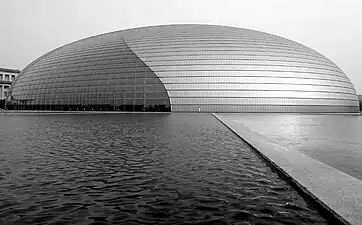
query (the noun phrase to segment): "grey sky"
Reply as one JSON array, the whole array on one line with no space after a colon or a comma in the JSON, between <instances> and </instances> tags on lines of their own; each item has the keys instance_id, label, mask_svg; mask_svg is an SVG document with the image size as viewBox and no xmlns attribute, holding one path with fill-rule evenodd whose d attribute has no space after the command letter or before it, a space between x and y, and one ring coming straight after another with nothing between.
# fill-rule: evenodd
<instances>
[{"instance_id":1,"label":"grey sky","mask_svg":"<svg viewBox=\"0 0 362 225\"><path fill-rule=\"evenodd\" d=\"M55 48L76 40L93 35L134 27L163 24L186 23L198 23L234 26L262 31L278 35L301 43L323 54L334 62L349 76L356 88L358 93L362 94L362 0L356 0L233 0L137 0L30 0L0 0L0 67L22 69L28 64L43 54Z\"/></svg>"}]
</instances>

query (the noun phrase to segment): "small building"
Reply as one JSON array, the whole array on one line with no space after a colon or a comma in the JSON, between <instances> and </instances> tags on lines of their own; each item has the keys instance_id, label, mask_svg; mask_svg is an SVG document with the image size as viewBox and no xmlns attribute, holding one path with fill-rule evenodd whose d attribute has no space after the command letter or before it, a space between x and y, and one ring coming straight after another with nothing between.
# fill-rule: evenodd
<instances>
[{"instance_id":1,"label":"small building","mask_svg":"<svg viewBox=\"0 0 362 225\"><path fill-rule=\"evenodd\" d=\"M8 96L8 92L10 87L12 83L19 74L20 72L20 70L8 69L4 68L0 68L0 100L2 100L6 99L6 96Z\"/></svg>"}]
</instances>

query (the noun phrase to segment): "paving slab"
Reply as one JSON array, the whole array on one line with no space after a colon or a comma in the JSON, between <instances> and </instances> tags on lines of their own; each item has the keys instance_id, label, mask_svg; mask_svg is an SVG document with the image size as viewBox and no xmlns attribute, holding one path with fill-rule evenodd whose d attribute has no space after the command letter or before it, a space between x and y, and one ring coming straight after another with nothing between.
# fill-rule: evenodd
<instances>
[{"instance_id":1,"label":"paving slab","mask_svg":"<svg viewBox=\"0 0 362 225\"><path fill-rule=\"evenodd\" d=\"M353 225L362 224L362 181L321 162L306 155L296 150L288 149L260 134L251 130L242 124L242 121L238 120L235 115L229 116L226 114L216 114L212 114L220 121L236 134L250 145L264 158L302 190L306 194L314 200L319 205L332 214L340 221L344 223Z\"/></svg>"}]
</instances>

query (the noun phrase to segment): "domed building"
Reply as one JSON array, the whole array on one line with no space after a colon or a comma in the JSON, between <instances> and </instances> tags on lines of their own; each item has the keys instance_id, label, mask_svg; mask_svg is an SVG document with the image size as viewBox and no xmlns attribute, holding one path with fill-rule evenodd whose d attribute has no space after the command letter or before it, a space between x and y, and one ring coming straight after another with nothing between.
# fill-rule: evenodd
<instances>
[{"instance_id":1,"label":"domed building","mask_svg":"<svg viewBox=\"0 0 362 225\"><path fill-rule=\"evenodd\" d=\"M16 109L39 110L81 110L142 111L205 112L359 112L359 101L352 83L339 67L330 60L312 49L287 39L263 32L232 27L209 25L164 25L117 31L83 39L58 48L40 57L23 69L13 84L10 91L12 102Z\"/></svg>"}]
</instances>

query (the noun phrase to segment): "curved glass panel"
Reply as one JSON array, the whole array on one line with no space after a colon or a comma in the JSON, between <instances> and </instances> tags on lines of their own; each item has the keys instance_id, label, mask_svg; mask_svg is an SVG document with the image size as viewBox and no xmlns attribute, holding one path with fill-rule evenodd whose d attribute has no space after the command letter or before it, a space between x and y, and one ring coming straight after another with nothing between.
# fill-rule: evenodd
<instances>
[{"instance_id":1,"label":"curved glass panel","mask_svg":"<svg viewBox=\"0 0 362 225\"><path fill-rule=\"evenodd\" d=\"M56 50L36 63L24 70L19 78L13 86L12 95L12 101L15 109L45 110L72 110L81 111L85 110L110 111L170 111L170 101L166 90L156 75L129 49L120 36L106 36L101 40L102 46L95 46L86 42L71 51L64 49Z\"/></svg>"}]
</instances>

